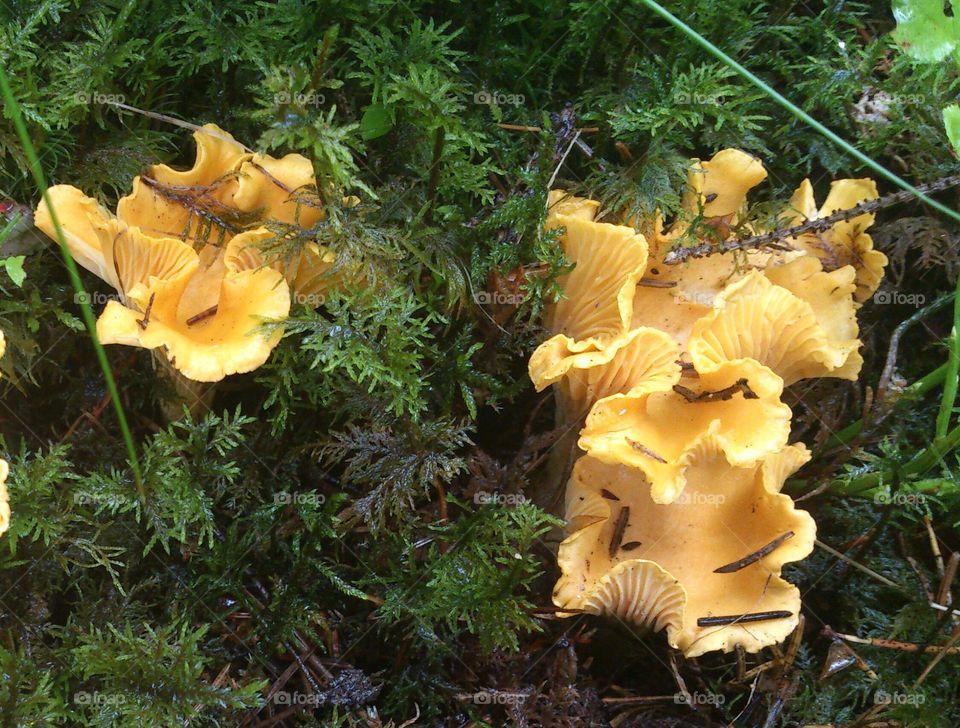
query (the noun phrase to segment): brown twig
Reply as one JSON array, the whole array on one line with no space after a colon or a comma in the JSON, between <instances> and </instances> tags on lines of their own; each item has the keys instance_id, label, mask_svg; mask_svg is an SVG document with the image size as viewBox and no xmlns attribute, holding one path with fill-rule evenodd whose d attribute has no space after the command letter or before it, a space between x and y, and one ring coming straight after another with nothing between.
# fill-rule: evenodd
<instances>
[{"instance_id":1,"label":"brown twig","mask_svg":"<svg viewBox=\"0 0 960 728\"><path fill-rule=\"evenodd\" d=\"M663 464L667 463L667 460L652 450L648 448L641 443L632 439L629 437L625 437L626 441L630 444L633 449Z\"/></svg>"},{"instance_id":2,"label":"brown twig","mask_svg":"<svg viewBox=\"0 0 960 728\"><path fill-rule=\"evenodd\" d=\"M218 310L218 305L215 305L189 318L185 322L187 326L192 326L204 320L215 316Z\"/></svg>"},{"instance_id":3,"label":"brown twig","mask_svg":"<svg viewBox=\"0 0 960 728\"><path fill-rule=\"evenodd\" d=\"M734 562L726 564L714 570L714 573L734 573L760 560L775 550L786 541L795 535L793 531L788 531L756 551Z\"/></svg>"},{"instance_id":4,"label":"brown twig","mask_svg":"<svg viewBox=\"0 0 960 728\"><path fill-rule=\"evenodd\" d=\"M742 623L748 623L788 618L792 616L792 612L785 610L773 610L765 612L746 613L738 615L729 615L709 617L702 617L697 619L697 626L701 627L718 626L725 626Z\"/></svg>"},{"instance_id":5,"label":"brown twig","mask_svg":"<svg viewBox=\"0 0 960 728\"><path fill-rule=\"evenodd\" d=\"M530 132L537 133L543 131L541 127L501 123L495 125L499 128L510 131ZM586 127L575 130L584 134L595 133L599 132L599 127Z\"/></svg>"},{"instance_id":6,"label":"brown twig","mask_svg":"<svg viewBox=\"0 0 960 728\"><path fill-rule=\"evenodd\" d=\"M615 556L620 548L625 531L629 520L630 510L630 506L622 506L619 511L616 523L609 546L609 554L611 558Z\"/></svg>"},{"instance_id":7,"label":"brown twig","mask_svg":"<svg viewBox=\"0 0 960 728\"><path fill-rule=\"evenodd\" d=\"M759 399L758 395L752 391L746 378L741 378L731 385L721 390L710 392L705 392L697 393L690 389L678 384L673 386L673 391L682 396L688 403L727 401L731 399L735 394L739 392L743 394L744 399Z\"/></svg>"},{"instance_id":8,"label":"brown twig","mask_svg":"<svg viewBox=\"0 0 960 728\"><path fill-rule=\"evenodd\" d=\"M833 632L836 636L846 641L888 649L891 649L908 652L922 652L934 654L941 652L945 650L950 654L960 654L960 647L954 647L948 648L937 645L923 645L879 638L862 638L857 636Z\"/></svg>"},{"instance_id":9,"label":"brown twig","mask_svg":"<svg viewBox=\"0 0 960 728\"><path fill-rule=\"evenodd\" d=\"M780 241L807 233L823 233L836 223L853 219L861 215L908 201L914 198L914 192L905 191L862 202L851 208L844 209L822 218L810 219L803 223L786 228L781 228L739 240L703 243L699 245L671 250L664 258L664 264L675 265L683 262L690 258L698 258L721 253L765 247L784 247ZM938 192L960 184L960 175L953 175L916 187L923 194Z\"/></svg>"}]
</instances>

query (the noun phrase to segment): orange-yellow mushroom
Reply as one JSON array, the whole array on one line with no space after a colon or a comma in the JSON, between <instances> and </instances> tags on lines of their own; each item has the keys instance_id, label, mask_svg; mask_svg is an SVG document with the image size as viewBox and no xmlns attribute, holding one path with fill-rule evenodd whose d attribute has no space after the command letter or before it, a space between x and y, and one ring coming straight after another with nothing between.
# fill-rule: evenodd
<instances>
[{"instance_id":1,"label":"orange-yellow mushroom","mask_svg":"<svg viewBox=\"0 0 960 728\"><path fill-rule=\"evenodd\" d=\"M565 609L580 609L593 614L612 616L636 625L667 630L668 643L692 657L714 650L732 651L738 644L750 653L783 640L797 625L800 602L799 590L780 577L782 565L805 558L813 548L815 525L808 513L796 509L791 499L779 492L785 478L810 457L802 447L790 446L746 469L730 466L715 440L707 439L691 454L684 496L667 506L652 499L650 485L641 473L623 465L603 463L586 455L576 463L566 493L567 536L559 548L558 561L562 574L554 590L554 604ZM732 624L708 625L719 618L740 616ZM749 622L765 614L778 616ZM758 557L769 544L777 546Z\"/></svg>"}]
</instances>

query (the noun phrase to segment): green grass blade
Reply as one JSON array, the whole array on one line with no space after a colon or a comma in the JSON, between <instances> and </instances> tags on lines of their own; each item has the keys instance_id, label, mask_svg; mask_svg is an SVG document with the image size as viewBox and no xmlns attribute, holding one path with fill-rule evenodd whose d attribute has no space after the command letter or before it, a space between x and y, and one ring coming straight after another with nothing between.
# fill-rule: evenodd
<instances>
[{"instance_id":1,"label":"green grass blade","mask_svg":"<svg viewBox=\"0 0 960 728\"><path fill-rule=\"evenodd\" d=\"M757 87L789 112L874 171L899 187L910 192L925 203L956 221L960 222L960 213L932 199L912 185L866 155L791 102L743 66L722 51L681 20L677 18L653 0L638 0L644 5L652 10L703 48Z\"/></svg>"},{"instance_id":2,"label":"green grass blade","mask_svg":"<svg viewBox=\"0 0 960 728\"><path fill-rule=\"evenodd\" d=\"M950 420L955 406L958 387L958 376L960 376L960 276L958 276L957 284L957 291L954 301L954 319L949 344L948 358L942 399L936 422L936 438L944 438L948 432Z\"/></svg>"},{"instance_id":3,"label":"green grass blade","mask_svg":"<svg viewBox=\"0 0 960 728\"><path fill-rule=\"evenodd\" d=\"M0 66L0 89L10 117L15 127L29 164L31 172L44 200L47 204L60 248L73 287L78 296L83 319L88 330L114 406L140 498L145 501L145 494L138 457L133 439L105 351L96 333L96 321L74 260L65 240L55 207L51 204L47 191L47 184L36 152L32 145L17 102L10 88L5 70Z\"/></svg>"}]
</instances>

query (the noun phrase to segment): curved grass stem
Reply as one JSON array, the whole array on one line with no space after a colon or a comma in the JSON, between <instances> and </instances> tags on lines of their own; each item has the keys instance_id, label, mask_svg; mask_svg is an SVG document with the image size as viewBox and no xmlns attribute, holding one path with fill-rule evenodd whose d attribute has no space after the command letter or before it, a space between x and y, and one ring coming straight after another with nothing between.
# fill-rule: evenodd
<instances>
[{"instance_id":1,"label":"curved grass stem","mask_svg":"<svg viewBox=\"0 0 960 728\"><path fill-rule=\"evenodd\" d=\"M12 92L4 69L0 66L0 89L9 115L13 122L35 181L48 209L66 267L73 287L78 296L82 315L94 348L110 394L127 451L137 490L141 501L145 501L146 497L137 452L116 385L105 351L97 335L95 318L73 257L67 245L57 212L48 195L46 181L38 157L30 139L17 102Z\"/></svg>"},{"instance_id":2,"label":"curved grass stem","mask_svg":"<svg viewBox=\"0 0 960 728\"><path fill-rule=\"evenodd\" d=\"M910 192L925 203L953 220L960 222L960 213L933 199L862 152L791 102L754 74L714 45L695 30L673 15L654 0L639 0L642 4L652 10L734 71L754 85L787 111L862 163L900 188Z\"/></svg>"},{"instance_id":3,"label":"curved grass stem","mask_svg":"<svg viewBox=\"0 0 960 728\"><path fill-rule=\"evenodd\" d=\"M941 438L946 436L956 400L958 385L958 375L960 375L960 275L958 275L957 284L957 289L954 299L954 319L948 346L948 360L946 364L946 369L943 394L936 422L936 437Z\"/></svg>"}]
</instances>

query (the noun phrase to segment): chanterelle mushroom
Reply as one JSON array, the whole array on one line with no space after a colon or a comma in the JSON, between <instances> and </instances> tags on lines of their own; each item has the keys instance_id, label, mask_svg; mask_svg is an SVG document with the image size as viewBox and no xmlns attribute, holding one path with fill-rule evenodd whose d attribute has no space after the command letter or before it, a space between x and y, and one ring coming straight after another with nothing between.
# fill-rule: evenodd
<instances>
[{"instance_id":1,"label":"chanterelle mushroom","mask_svg":"<svg viewBox=\"0 0 960 728\"><path fill-rule=\"evenodd\" d=\"M0 535L6 532L9 527L11 512L7 487L6 482L9 470L8 463L4 460L0 458Z\"/></svg>"},{"instance_id":2,"label":"chanterelle mushroom","mask_svg":"<svg viewBox=\"0 0 960 728\"><path fill-rule=\"evenodd\" d=\"M875 216L871 213L865 213L851 219L834 223L829 230L823 233L806 233L791 241L794 245L819 258L827 271L850 265L856 272L856 291L854 297L857 302L862 302L871 297L878 287L888 260L882 252L874 250L871 236L865 232L873 223ZM878 197L876 185L871 179L845 179L832 182L828 197L818 211L815 204L812 185L805 179L791 199L790 208L782 217L782 222L787 225L794 225L828 216L838 211L853 208L860 203Z\"/></svg>"},{"instance_id":3,"label":"chanterelle mushroom","mask_svg":"<svg viewBox=\"0 0 960 728\"><path fill-rule=\"evenodd\" d=\"M281 274L257 261L257 268L251 268L251 259L240 261L234 253L253 239L270 235L263 228L234 236L224 247L208 244L198 254L191 245L171 237L149 237L140 228L128 226L71 186L55 186L47 192L68 235L67 241L78 262L114 286L121 300L108 303L97 324L98 334L105 343L119 343L164 351L171 365L192 380L211 383L233 373L251 371L265 362L280 335L279 330L269 335L259 331L265 320L281 320L289 314L290 293ZM45 202L40 204L36 218L37 226L52 236L54 232Z\"/></svg>"},{"instance_id":4,"label":"chanterelle mushroom","mask_svg":"<svg viewBox=\"0 0 960 728\"><path fill-rule=\"evenodd\" d=\"M791 410L780 399L783 381L767 368L751 359L725 363L695 378L681 380L678 371L673 381L656 380L636 387L626 394L616 394L600 400L594 405L581 432L580 447L592 457L607 463L618 463L639 469L651 483L651 499L657 503L670 503L683 493L692 459L706 441L713 442L732 465L749 466L780 450L786 445L790 427Z\"/></svg>"},{"instance_id":5,"label":"chanterelle mushroom","mask_svg":"<svg viewBox=\"0 0 960 728\"><path fill-rule=\"evenodd\" d=\"M565 297L548 308L546 325L555 335L540 347L530 363L530 375L539 390L560 379L569 371L591 366L590 362L610 361L618 350L627 343L623 337L630 330L633 294L647 262L646 240L629 227L598 223L586 219L558 214L552 217L551 225L564 228L561 243L567 256L575 265L573 271L559 280Z\"/></svg>"},{"instance_id":6,"label":"chanterelle mushroom","mask_svg":"<svg viewBox=\"0 0 960 728\"><path fill-rule=\"evenodd\" d=\"M566 493L567 538L560 546L558 561L562 574L554 590L554 603L561 608L615 616L632 624L667 630L668 643L692 657L714 650L730 651L738 644L751 653L782 640L796 627L800 605L800 591L779 576L783 564L805 558L813 548L815 525L808 513L796 509L791 499L779 492L785 478L810 457L804 448L790 446L750 468L731 467L715 442L707 438L690 456L684 496L667 506L652 501L650 485L637 470L584 457L576 462Z\"/></svg>"},{"instance_id":7,"label":"chanterelle mushroom","mask_svg":"<svg viewBox=\"0 0 960 728\"><path fill-rule=\"evenodd\" d=\"M855 380L862 363L858 350L860 344L853 300L853 271L847 267L828 274L820 270L819 262L815 258L803 257L784 265L771 268L764 274L754 271L726 288L715 298L713 311L695 322L688 345L690 355L697 370L702 373L714 370L724 362L751 359L764 364L790 384L804 378L830 376ZM790 288L772 284L770 277L802 291L805 298L794 295Z\"/></svg>"},{"instance_id":8,"label":"chanterelle mushroom","mask_svg":"<svg viewBox=\"0 0 960 728\"><path fill-rule=\"evenodd\" d=\"M215 382L230 374L249 371L262 365L282 334L279 328L268 334L261 330L263 322L283 320L289 313L291 298L314 306L333 279L327 275L334 263L333 253L310 241L293 260L266 261L262 250L276 238L266 225L311 227L326 215L316 204L304 204L301 195L316 186L310 161L295 153L279 159L251 153L220 128L209 123L194 134L197 147L195 165L183 172L158 164L134 179L132 193L119 201L116 217L74 187L62 185L49 189L50 202L56 209L69 246L77 262L116 288L120 301L110 301L99 320L98 332L105 343L120 343L162 351L172 367L196 382ZM35 224L53 238L55 234L46 203L40 202Z\"/></svg>"},{"instance_id":9,"label":"chanterelle mushroom","mask_svg":"<svg viewBox=\"0 0 960 728\"><path fill-rule=\"evenodd\" d=\"M796 625L800 593L779 577L781 564L803 558L813 547L814 521L779 492L785 478L808 459L803 446L787 446L791 411L780 399L784 386L811 377L857 378L862 362L856 311L876 288L886 261L865 232L873 216L863 215L833 225L823 232L785 241L776 249L712 252L718 242L761 232L745 217L747 192L767 176L759 160L738 150L723 150L707 161L693 160L680 215L666 230L662 218L630 220L630 227L645 231L644 256L621 257L627 246L571 245L570 229L587 239L599 204L556 190L550 192L547 228L567 227L564 248L577 267L561 282L566 297L545 321L555 334L532 354L529 371L537 390L556 384L560 421L573 421L588 412L578 443L583 452L567 485L568 537L557 556L563 573L554 596L557 605L667 629L669 642L689 655L741 645L751 652L784 639ZM836 182L824 207L815 209L809 182L801 186L779 223L786 226L849 208L877 194L869 179ZM676 246L694 246L683 263ZM621 242L630 237L615 226Z\"/></svg>"}]
</instances>

